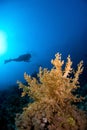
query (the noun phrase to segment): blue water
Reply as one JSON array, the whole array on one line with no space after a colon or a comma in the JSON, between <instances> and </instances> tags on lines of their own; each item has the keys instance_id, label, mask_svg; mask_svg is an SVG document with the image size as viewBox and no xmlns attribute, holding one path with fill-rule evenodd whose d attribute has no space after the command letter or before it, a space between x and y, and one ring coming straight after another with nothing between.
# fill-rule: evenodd
<instances>
[{"instance_id":1,"label":"blue water","mask_svg":"<svg viewBox=\"0 0 87 130\"><path fill-rule=\"evenodd\" d=\"M23 76L24 72L31 74L37 71L38 71L39 66L45 67L50 69L51 67L50 60L55 57L53 56L58 52L62 53L62 57L65 61L69 53L71 56L72 61L73 59L74 64L77 64L80 60L84 60L84 64L86 64L87 58L87 26L87 1L85 0L11 0L2 0L4 1L0 1L0 30L1 30L6 33L7 37L7 50L3 53L5 54L0 54L0 89L4 89L10 86L15 85L17 80L23 81L24 83L24 78ZM4 60L17 57L21 55L26 53L30 53L32 57L31 58L29 63L21 62L10 62L6 64L4 64Z\"/></svg>"}]
</instances>

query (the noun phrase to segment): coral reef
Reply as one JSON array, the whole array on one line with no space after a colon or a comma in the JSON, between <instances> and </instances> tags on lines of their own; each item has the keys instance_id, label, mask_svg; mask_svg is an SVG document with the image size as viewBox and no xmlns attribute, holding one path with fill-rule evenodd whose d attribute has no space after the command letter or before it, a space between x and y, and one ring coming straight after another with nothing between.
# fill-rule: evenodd
<instances>
[{"instance_id":1,"label":"coral reef","mask_svg":"<svg viewBox=\"0 0 87 130\"><path fill-rule=\"evenodd\" d=\"M23 90L22 95L23 96L27 95L31 97L33 100L33 102L28 104L28 106L26 107L24 107L23 112L22 114L17 114L16 117L15 121L16 127L17 130L86 130L87 128L87 117L86 113L76 107L74 103L77 103L84 99L78 95L73 94L75 90L79 87L80 87L79 82L79 75L82 73L83 69L83 64L82 60L79 64L78 63L77 70L74 70L72 67L72 62L70 56L67 57L67 61L64 67L64 62L61 58L61 54L58 53L55 55L55 59L51 60L52 65L53 63L53 68L50 70L49 70L45 68L43 70L40 66L39 73L37 74L38 78L32 77L31 76L24 73L24 77L26 81L29 84L25 85L18 81L19 87L20 88Z\"/></svg>"}]
</instances>

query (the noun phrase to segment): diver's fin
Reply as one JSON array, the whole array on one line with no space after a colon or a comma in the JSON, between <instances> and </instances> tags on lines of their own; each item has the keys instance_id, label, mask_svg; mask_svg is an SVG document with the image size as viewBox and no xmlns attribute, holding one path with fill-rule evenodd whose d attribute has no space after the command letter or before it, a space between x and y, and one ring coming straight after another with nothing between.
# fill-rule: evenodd
<instances>
[{"instance_id":1,"label":"diver's fin","mask_svg":"<svg viewBox=\"0 0 87 130\"><path fill-rule=\"evenodd\" d=\"M4 63L5 64L12 61L12 59L8 59L10 60L5 60Z\"/></svg>"}]
</instances>

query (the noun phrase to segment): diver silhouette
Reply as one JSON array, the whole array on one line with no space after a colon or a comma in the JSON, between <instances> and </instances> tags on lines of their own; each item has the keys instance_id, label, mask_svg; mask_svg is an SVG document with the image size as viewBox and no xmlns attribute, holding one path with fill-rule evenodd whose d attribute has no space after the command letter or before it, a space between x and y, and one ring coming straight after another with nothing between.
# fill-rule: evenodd
<instances>
[{"instance_id":1,"label":"diver silhouette","mask_svg":"<svg viewBox=\"0 0 87 130\"><path fill-rule=\"evenodd\" d=\"M31 57L31 54L24 54L22 55L18 56L20 57L9 59L4 61L4 65L5 64L12 61L19 62L23 62L21 61L28 62L29 62Z\"/></svg>"}]
</instances>

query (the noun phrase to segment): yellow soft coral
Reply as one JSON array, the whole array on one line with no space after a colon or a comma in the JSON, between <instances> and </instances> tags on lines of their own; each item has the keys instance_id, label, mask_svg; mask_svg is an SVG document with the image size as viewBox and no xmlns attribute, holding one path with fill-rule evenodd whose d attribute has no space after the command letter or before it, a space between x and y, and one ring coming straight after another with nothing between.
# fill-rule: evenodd
<instances>
[{"instance_id":1,"label":"yellow soft coral","mask_svg":"<svg viewBox=\"0 0 87 130\"><path fill-rule=\"evenodd\" d=\"M50 70L44 69L43 70L40 66L38 75L39 81L35 78L30 76L25 73L24 72L24 77L26 81L28 84L28 86L23 85L21 82L16 82L18 83L20 88L24 88L23 89L22 97L23 96L26 94L27 94L32 97L35 101L40 100L40 101L43 100L49 101L50 100L54 100L59 103L60 101L60 103L64 103L64 99L67 99L71 101L71 99L75 99L76 97L71 93L72 89L79 87L77 85L79 76L81 73L83 69L82 66L82 61L79 63L78 68L76 72L74 72L74 78L70 77L70 74L74 71L71 66L72 64L72 62L69 55L67 58L67 62L64 70L63 67L64 61L61 60L61 54L57 53L54 60L51 60L52 65L53 63L53 68Z\"/></svg>"},{"instance_id":2,"label":"yellow soft coral","mask_svg":"<svg viewBox=\"0 0 87 130\"><path fill-rule=\"evenodd\" d=\"M39 68L39 73L37 74L38 78L38 81L35 77L31 77L31 76L24 73L24 77L28 85L26 86L20 82L18 80L19 87L23 89L22 96L25 96L27 93L34 101L34 102L28 105L28 107L24 109L24 111L20 117L22 117L16 120L16 123L17 127L20 123L19 122L26 120L31 124L28 128L27 126L27 130L31 130L33 126L35 128L33 129L39 130L43 126L44 129L47 124L48 121L49 125L49 129L51 125L51 123L55 122L52 120L56 118L59 119L62 115L63 120L61 123L65 125L65 124L69 123L67 121L69 119L73 119L75 123L75 117L76 107L71 106L71 102L74 101L78 101L82 98L77 98L76 96L72 94L72 90L77 89L75 88L79 87L79 80L78 82L79 76L83 70L83 66L82 68L83 63L82 61L78 64L77 71L74 70L71 66L72 66L72 62L70 56L67 57L67 61L64 70L63 68L64 62L61 58L61 54L57 53L55 56L55 59L52 59L51 62L53 64L53 68L51 70ZM20 130L24 130L22 125L21 127L20 125ZM78 110L77 114L80 113ZM58 117L56 115L61 115L57 118ZM61 130L62 130L62 126L61 125ZM21 118L21 121L18 121L20 120ZM45 120L46 122L43 121ZM24 125L26 124L25 122ZM72 114L73 112L74 114ZM66 118L67 120L65 120ZM56 128L54 129L56 130ZM68 128L66 129L68 130ZM69 129L71 129L70 127ZM84 117L84 114L83 115Z\"/></svg>"}]
</instances>

